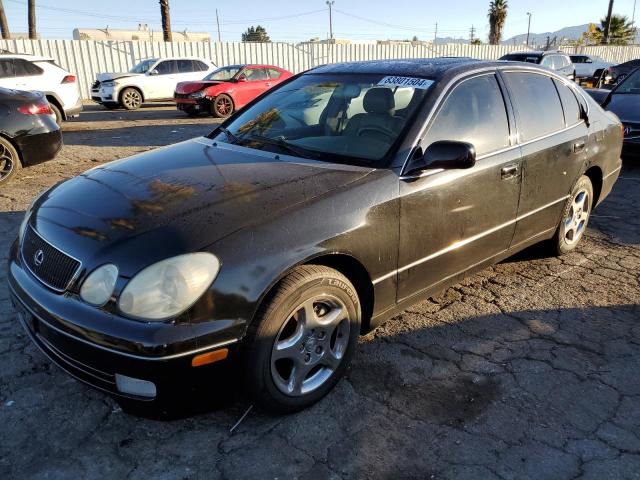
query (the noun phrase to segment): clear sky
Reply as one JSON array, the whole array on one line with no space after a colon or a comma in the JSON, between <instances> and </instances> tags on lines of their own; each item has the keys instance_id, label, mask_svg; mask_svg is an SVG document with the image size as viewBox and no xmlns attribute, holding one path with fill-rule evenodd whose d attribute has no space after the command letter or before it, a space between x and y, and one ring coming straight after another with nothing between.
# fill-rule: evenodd
<instances>
[{"instance_id":1,"label":"clear sky","mask_svg":"<svg viewBox=\"0 0 640 480\"><path fill-rule=\"evenodd\" d=\"M488 33L487 11L490 0L335 0L333 20L335 37L360 40L421 38L432 39L437 21L439 37L468 37L472 24L476 29L476 36L485 41ZM205 31L217 36L215 10L219 11L222 41L239 41L241 34L248 26L260 24L265 27L273 41L299 42L315 37L327 38L329 29L328 10L324 0L171 0L172 30ZM160 29L159 0L36 0L38 33L45 38L71 38L73 28L117 28L136 29L139 23L147 23L151 29ZM606 13L609 0L508 0L509 8L504 39L527 31L527 11L532 13L531 32L539 33L591 22L598 22ZM26 0L3 0L10 28L13 32L27 32ZM632 17L634 0L615 0L614 12ZM640 0L636 17L640 18Z\"/></svg>"}]
</instances>

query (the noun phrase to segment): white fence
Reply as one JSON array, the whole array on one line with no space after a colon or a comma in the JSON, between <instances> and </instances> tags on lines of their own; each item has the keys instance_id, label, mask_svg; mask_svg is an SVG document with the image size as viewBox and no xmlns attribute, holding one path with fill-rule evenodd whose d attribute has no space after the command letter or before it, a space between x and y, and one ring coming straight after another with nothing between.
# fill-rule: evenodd
<instances>
[{"instance_id":1,"label":"white fence","mask_svg":"<svg viewBox=\"0 0 640 480\"><path fill-rule=\"evenodd\" d=\"M179 56L196 56L210 59L218 66L240 63L261 63L274 64L296 73L325 63L398 58L431 58L443 56L465 56L481 59L496 59L505 54L523 48L505 45L479 45L457 44L432 45L418 44L352 44L346 45L269 43L213 42L162 42L114 41L48 40L0 40L0 48L12 52L51 56L59 64L77 76L83 98L90 98L90 86L99 72L118 72L127 71L140 60L152 57ZM598 55L607 60L618 63L640 56L640 46L626 47L583 47L563 49L569 53L578 52Z\"/></svg>"}]
</instances>

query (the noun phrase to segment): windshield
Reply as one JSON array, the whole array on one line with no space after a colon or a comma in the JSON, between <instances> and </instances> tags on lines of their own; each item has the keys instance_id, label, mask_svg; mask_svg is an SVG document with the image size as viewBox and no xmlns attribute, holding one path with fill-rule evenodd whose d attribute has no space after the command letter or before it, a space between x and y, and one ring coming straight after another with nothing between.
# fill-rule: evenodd
<instances>
[{"instance_id":1,"label":"windshield","mask_svg":"<svg viewBox=\"0 0 640 480\"><path fill-rule=\"evenodd\" d=\"M211 80L226 81L230 80L239 72L242 67L238 66L227 66L229 67L224 67L216 70L205 77L204 80Z\"/></svg>"},{"instance_id":2,"label":"windshield","mask_svg":"<svg viewBox=\"0 0 640 480\"><path fill-rule=\"evenodd\" d=\"M376 74L311 74L301 76L279 88L275 89L228 124L227 128L214 131L211 136L219 141L325 161L380 167L387 163L385 158L410 122L433 82L429 79L391 76Z\"/></svg>"},{"instance_id":3,"label":"windshield","mask_svg":"<svg viewBox=\"0 0 640 480\"><path fill-rule=\"evenodd\" d=\"M621 82L614 92L616 94L640 94L640 69L636 69L626 78Z\"/></svg>"},{"instance_id":4,"label":"windshield","mask_svg":"<svg viewBox=\"0 0 640 480\"><path fill-rule=\"evenodd\" d=\"M130 73L146 73L150 68L156 61L156 59L148 59L150 60L146 60L142 61L133 67L130 71Z\"/></svg>"},{"instance_id":5,"label":"windshield","mask_svg":"<svg viewBox=\"0 0 640 480\"><path fill-rule=\"evenodd\" d=\"M532 63L538 64L540 60L540 56L532 55L522 53L524 54L509 54L504 56L499 59L501 60L516 61Z\"/></svg>"}]
</instances>

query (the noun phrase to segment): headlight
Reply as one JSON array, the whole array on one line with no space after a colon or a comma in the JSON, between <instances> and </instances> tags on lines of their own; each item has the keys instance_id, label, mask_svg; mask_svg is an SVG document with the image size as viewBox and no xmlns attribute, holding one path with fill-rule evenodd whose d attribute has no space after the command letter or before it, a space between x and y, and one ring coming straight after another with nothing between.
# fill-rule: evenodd
<instances>
[{"instance_id":1,"label":"headlight","mask_svg":"<svg viewBox=\"0 0 640 480\"><path fill-rule=\"evenodd\" d=\"M34 206L38 199L48 191L48 189L45 189L35 196L31 203L27 209L24 216L19 229L18 236L18 240L19 244L21 244L28 222L33 211Z\"/></svg>"},{"instance_id":2,"label":"headlight","mask_svg":"<svg viewBox=\"0 0 640 480\"><path fill-rule=\"evenodd\" d=\"M103 81L105 82L101 82L101 86L106 87L111 87L115 86L116 81Z\"/></svg>"},{"instance_id":3,"label":"headlight","mask_svg":"<svg viewBox=\"0 0 640 480\"><path fill-rule=\"evenodd\" d=\"M201 90L191 94L190 97L196 99L204 98L206 96L205 91L206 90Z\"/></svg>"},{"instance_id":4,"label":"headlight","mask_svg":"<svg viewBox=\"0 0 640 480\"><path fill-rule=\"evenodd\" d=\"M106 264L94 270L84 281L80 290L80 297L86 302L95 306L101 306L107 303L113 292L118 275L118 270L116 266L112 264Z\"/></svg>"},{"instance_id":5,"label":"headlight","mask_svg":"<svg viewBox=\"0 0 640 480\"><path fill-rule=\"evenodd\" d=\"M211 284L216 277L220 267L219 260L214 255L204 252L198 252L175 257L158 262L146 268L137 274L126 286L120 296L118 304L119 310L124 314L131 317L147 320L160 321L173 317L183 312L193 305Z\"/></svg>"}]
</instances>

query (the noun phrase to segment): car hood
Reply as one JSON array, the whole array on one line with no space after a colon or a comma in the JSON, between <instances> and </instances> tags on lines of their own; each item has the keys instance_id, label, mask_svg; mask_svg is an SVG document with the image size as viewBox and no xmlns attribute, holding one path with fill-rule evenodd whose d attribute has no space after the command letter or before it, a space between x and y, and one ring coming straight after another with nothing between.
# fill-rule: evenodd
<instances>
[{"instance_id":1,"label":"car hood","mask_svg":"<svg viewBox=\"0 0 640 480\"><path fill-rule=\"evenodd\" d=\"M368 168L303 160L228 144L213 144L209 139L199 138L97 167L58 185L40 198L29 222L43 238L89 265L110 261L127 268L121 274L128 275L161 258L202 249L239 230L267 221L270 217L361 179L373 170Z\"/></svg>"},{"instance_id":2,"label":"car hood","mask_svg":"<svg viewBox=\"0 0 640 480\"><path fill-rule=\"evenodd\" d=\"M217 81L192 81L188 82L181 82L177 84L176 89L176 93L181 94L189 94L203 89L208 87L215 86L223 84L228 84L231 82Z\"/></svg>"},{"instance_id":3,"label":"car hood","mask_svg":"<svg viewBox=\"0 0 640 480\"><path fill-rule=\"evenodd\" d=\"M137 76L141 76L145 74L126 72L118 72L114 73L101 73L97 74L97 80L101 82L112 80L115 80L121 78Z\"/></svg>"},{"instance_id":4,"label":"car hood","mask_svg":"<svg viewBox=\"0 0 640 480\"><path fill-rule=\"evenodd\" d=\"M616 114L623 123L640 123L640 94L616 94L612 94L608 103L606 109Z\"/></svg>"}]
</instances>

